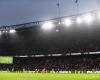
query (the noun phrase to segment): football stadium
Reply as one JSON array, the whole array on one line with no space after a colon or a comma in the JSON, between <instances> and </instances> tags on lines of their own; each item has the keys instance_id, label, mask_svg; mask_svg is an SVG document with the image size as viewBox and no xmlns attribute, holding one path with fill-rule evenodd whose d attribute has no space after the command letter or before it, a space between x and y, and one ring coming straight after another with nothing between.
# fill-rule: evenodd
<instances>
[{"instance_id":1,"label":"football stadium","mask_svg":"<svg viewBox=\"0 0 100 80\"><path fill-rule=\"evenodd\" d=\"M8 9L7 5L11 8L8 10L4 10L8 13L4 13L0 12L0 19L0 25L4 24L4 22L8 24L6 25L0 26L0 80L100 80L100 7L99 9L100 0L94 0L94 3L90 0L62 0L64 1L58 0L53 0L55 1L47 0L43 0L43 2L39 0L35 1L30 0L25 2L22 0L22 2L18 1L19 5L18 5L16 0L14 1L16 2L4 0L4 1L5 2L1 1L1 7L0 9ZM46 4L45 9L52 10L50 7L52 6L50 2L50 1L55 4L57 10L53 9L57 12L56 17L44 19L42 20L40 19L32 21L19 21L19 22L16 20L23 20L21 19L22 17L21 16L25 14L23 11L30 8L34 2L33 6L36 12L37 13L32 15L38 15L38 16L42 15L43 17L48 15L42 14L43 13L41 12L45 10L38 9L43 7L44 4L45 6ZM74 3L75 5L75 10L71 10L73 14L70 15L66 13L68 15L62 16L63 10L62 12L62 7L66 9L73 5ZM87 5L92 4L91 8L96 5L96 8L91 10L80 12L83 8L81 8L86 6L87 2ZM15 20L13 14L14 12L10 14L9 10L14 8L15 11L17 11L15 16L20 15L21 18L17 19L17 16ZM20 6L20 4L24 7L22 8L21 6L22 12L18 6ZM39 6L41 6L36 8L35 4ZM64 5L65 1L66 2L66 8ZM84 6L82 6L82 2L83 3L85 2ZM18 14L18 11L22 13L23 14ZM16 6L17 4L16 8L10 6ZM36 11L39 10L41 13L40 13ZM27 5L28 8L24 6ZM19 24L14 24L14 23L18 23ZM29 5L28 3L29 1L30 3ZM30 4L31 6L29 7L28 7ZM6 16L4 15L7 14ZM12 21L11 23L9 22Z\"/></svg>"}]
</instances>

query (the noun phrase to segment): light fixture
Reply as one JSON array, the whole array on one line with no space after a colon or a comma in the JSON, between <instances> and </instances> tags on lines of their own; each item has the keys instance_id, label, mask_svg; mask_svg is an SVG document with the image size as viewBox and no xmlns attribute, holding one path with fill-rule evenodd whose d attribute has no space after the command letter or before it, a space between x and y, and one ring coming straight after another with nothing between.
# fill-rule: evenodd
<instances>
[{"instance_id":1,"label":"light fixture","mask_svg":"<svg viewBox=\"0 0 100 80\"><path fill-rule=\"evenodd\" d=\"M89 23L91 23L94 19L94 17L90 14L88 14L83 17L84 21L84 22Z\"/></svg>"},{"instance_id":2,"label":"light fixture","mask_svg":"<svg viewBox=\"0 0 100 80\"><path fill-rule=\"evenodd\" d=\"M47 21L46 23L45 21L42 25L42 29L48 31L48 30L52 30L55 26L53 22Z\"/></svg>"},{"instance_id":3,"label":"light fixture","mask_svg":"<svg viewBox=\"0 0 100 80\"><path fill-rule=\"evenodd\" d=\"M15 33L17 31L14 29L9 30L10 33Z\"/></svg>"},{"instance_id":4,"label":"light fixture","mask_svg":"<svg viewBox=\"0 0 100 80\"><path fill-rule=\"evenodd\" d=\"M1 30L0 32L0 36L2 34Z\"/></svg>"},{"instance_id":5,"label":"light fixture","mask_svg":"<svg viewBox=\"0 0 100 80\"><path fill-rule=\"evenodd\" d=\"M69 26L73 23L72 22L71 19L65 19L63 22L64 25Z\"/></svg>"},{"instance_id":6,"label":"light fixture","mask_svg":"<svg viewBox=\"0 0 100 80\"><path fill-rule=\"evenodd\" d=\"M76 20L76 21L78 24L82 23L82 20L79 16Z\"/></svg>"}]
</instances>

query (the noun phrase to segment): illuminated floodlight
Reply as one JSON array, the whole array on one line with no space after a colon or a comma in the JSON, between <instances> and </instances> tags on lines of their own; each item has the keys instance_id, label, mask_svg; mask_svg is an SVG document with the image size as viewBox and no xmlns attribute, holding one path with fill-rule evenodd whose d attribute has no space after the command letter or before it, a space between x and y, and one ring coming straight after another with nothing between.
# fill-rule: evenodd
<instances>
[{"instance_id":1,"label":"illuminated floodlight","mask_svg":"<svg viewBox=\"0 0 100 80\"><path fill-rule=\"evenodd\" d=\"M100 19L100 12L97 13L97 18Z\"/></svg>"},{"instance_id":2,"label":"illuminated floodlight","mask_svg":"<svg viewBox=\"0 0 100 80\"><path fill-rule=\"evenodd\" d=\"M14 29L9 30L10 33L15 33L17 31Z\"/></svg>"},{"instance_id":3,"label":"illuminated floodlight","mask_svg":"<svg viewBox=\"0 0 100 80\"><path fill-rule=\"evenodd\" d=\"M72 23L70 19L65 19L63 23L65 24L63 25L70 26Z\"/></svg>"},{"instance_id":4,"label":"illuminated floodlight","mask_svg":"<svg viewBox=\"0 0 100 80\"><path fill-rule=\"evenodd\" d=\"M43 29L47 31L48 30L52 30L55 26L53 22L48 21L48 22L43 23L42 28Z\"/></svg>"},{"instance_id":5,"label":"illuminated floodlight","mask_svg":"<svg viewBox=\"0 0 100 80\"><path fill-rule=\"evenodd\" d=\"M61 30L57 29L56 28L56 32L59 32Z\"/></svg>"},{"instance_id":6,"label":"illuminated floodlight","mask_svg":"<svg viewBox=\"0 0 100 80\"><path fill-rule=\"evenodd\" d=\"M82 20L79 16L76 20L76 21L78 24L82 23Z\"/></svg>"},{"instance_id":7,"label":"illuminated floodlight","mask_svg":"<svg viewBox=\"0 0 100 80\"><path fill-rule=\"evenodd\" d=\"M1 30L0 32L0 36L2 34Z\"/></svg>"},{"instance_id":8,"label":"illuminated floodlight","mask_svg":"<svg viewBox=\"0 0 100 80\"><path fill-rule=\"evenodd\" d=\"M4 31L7 33L9 31Z\"/></svg>"},{"instance_id":9,"label":"illuminated floodlight","mask_svg":"<svg viewBox=\"0 0 100 80\"><path fill-rule=\"evenodd\" d=\"M59 22L58 20L58 25L62 24L61 23L61 19Z\"/></svg>"},{"instance_id":10,"label":"illuminated floodlight","mask_svg":"<svg viewBox=\"0 0 100 80\"><path fill-rule=\"evenodd\" d=\"M100 14L98 14L98 19L100 19Z\"/></svg>"},{"instance_id":11,"label":"illuminated floodlight","mask_svg":"<svg viewBox=\"0 0 100 80\"><path fill-rule=\"evenodd\" d=\"M94 18L91 14L86 15L84 16L84 20L86 23L90 23L93 22Z\"/></svg>"},{"instance_id":12,"label":"illuminated floodlight","mask_svg":"<svg viewBox=\"0 0 100 80\"><path fill-rule=\"evenodd\" d=\"M2 32L4 33L6 31L3 30Z\"/></svg>"}]
</instances>

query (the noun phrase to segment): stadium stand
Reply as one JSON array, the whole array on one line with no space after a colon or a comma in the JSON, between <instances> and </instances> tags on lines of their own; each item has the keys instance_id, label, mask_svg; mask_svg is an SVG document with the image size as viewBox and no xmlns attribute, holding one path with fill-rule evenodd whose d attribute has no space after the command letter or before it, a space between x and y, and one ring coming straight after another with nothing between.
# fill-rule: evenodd
<instances>
[{"instance_id":1,"label":"stadium stand","mask_svg":"<svg viewBox=\"0 0 100 80\"><path fill-rule=\"evenodd\" d=\"M0 65L0 71L6 71L15 72L13 71L18 72L33 72L38 73L36 72L40 73L38 72L42 73L41 72L47 73L45 72L52 73L50 72L58 73L62 71L62 72L66 71L64 72L79 73L77 72L83 73L87 73L87 71L100 71L100 56L99 54L97 55L94 54L90 55L83 55L79 56L81 55L73 56L60 56L56 57L58 56L52 57L14 57L14 63L12 64L4 64Z\"/></svg>"}]
</instances>

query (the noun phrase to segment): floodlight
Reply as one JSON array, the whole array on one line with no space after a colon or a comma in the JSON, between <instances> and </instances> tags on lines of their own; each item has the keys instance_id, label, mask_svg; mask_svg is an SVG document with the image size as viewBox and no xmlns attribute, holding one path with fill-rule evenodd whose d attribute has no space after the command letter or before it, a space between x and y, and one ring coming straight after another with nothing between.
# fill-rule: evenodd
<instances>
[{"instance_id":1,"label":"floodlight","mask_svg":"<svg viewBox=\"0 0 100 80\"><path fill-rule=\"evenodd\" d=\"M1 30L0 32L0 36L2 34Z\"/></svg>"},{"instance_id":2,"label":"floodlight","mask_svg":"<svg viewBox=\"0 0 100 80\"><path fill-rule=\"evenodd\" d=\"M78 24L82 23L82 20L79 16L76 20L76 21Z\"/></svg>"},{"instance_id":3,"label":"floodlight","mask_svg":"<svg viewBox=\"0 0 100 80\"><path fill-rule=\"evenodd\" d=\"M15 33L17 31L14 29L9 30L10 33Z\"/></svg>"},{"instance_id":4,"label":"floodlight","mask_svg":"<svg viewBox=\"0 0 100 80\"><path fill-rule=\"evenodd\" d=\"M7 33L9 31L6 30L5 32Z\"/></svg>"},{"instance_id":5,"label":"floodlight","mask_svg":"<svg viewBox=\"0 0 100 80\"><path fill-rule=\"evenodd\" d=\"M58 24L60 25L61 23L59 20Z\"/></svg>"},{"instance_id":6,"label":"floodlight","mask_svg":"<svg viewBox=\"0 0 100 80\"><path fill-rule=\"evenodd\" d=\"M84 21L87 23L91 23L94 19L94 17L90 14L84 16Z\"/></svg>"},{"instance_id":7,"label":"floodlight","mask_svg":"<svg viewBox=\"0 0 100 80\"><path fill-rule=\"evenodd\" d=\"M70 26L72 23L70 19L65 19L63 23L65 24L63 25Z\"/></svg>"},{"instance_id":8,"label":"floodlight","mask_svg":"<svg viewBox=\"0 0 100 80\"><path fill-rule=\"evenodd\" d=\"M100 19L100 13L98 16L98 19Z\"/></svg>"},{"instance_id":9,"label":"floodlight","mask_svg":"<svg viewBox=\"0 0 100 80\"><path fill-rule=\"evenodd\" d=\"M2 32L4 33L6 31L3 30Z\"/></svg>"},{"instance_id":10,"label":"floodlight","mask_svg":"<svg viewBox=\"0 0 100 80\"><path fill-rule=\"evenodd\" d=\"M50 30L54 28L54 26L55 26L53 22L48 21L48 22L43 23L42 28L42 29L46 30Z\"/></svg>"},{"instance_id":11,"label":"floodlight","mask_svg":"<svg viewBox=\"0 0 100 80\"><path fill-rule=\"evenodd\" d=\"M59 32L59 29L56 29L56 32Z\"/></svg>"},{"instance_id":12,"label":"floodlight","mask_svg":"<svg viewBox=\"0 0 100 80\"><path fill-rule=\"evenodd\" d=\"M97 18L100 19L100 12L97 13Z\"/></svg>"}]
</instances>

